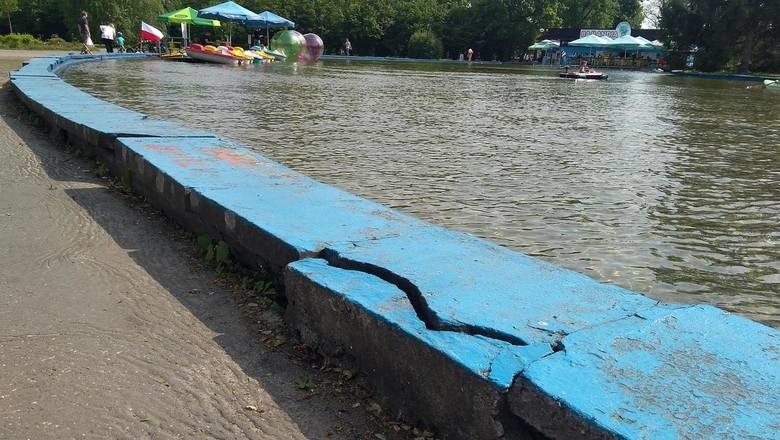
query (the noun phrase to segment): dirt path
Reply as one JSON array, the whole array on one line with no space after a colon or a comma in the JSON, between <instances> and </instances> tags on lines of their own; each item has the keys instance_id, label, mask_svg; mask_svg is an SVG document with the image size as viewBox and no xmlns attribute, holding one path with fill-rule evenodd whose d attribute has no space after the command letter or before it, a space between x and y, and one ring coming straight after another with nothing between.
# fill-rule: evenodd
<instances>
[{"instance_id":1,"label":"dirt path","mask_svg":"<svg viewBox=\"0 0 780 440\"><path fill-rule=\"evenodd\" d=\"M173 225L148 210L136 208L94 176L87 161L74 158L48 140L42 131L32 125L6 85L0 91L0 439L143 438L295 439L300 438L407 438L413 434L391 429L365 410L371 402L348 390L354 386L319 371L321 366L296 353L289 342L278 347L261 342L272 331L249 319L254 304L240 304L234 293L215 282L215 275L195 258L192 243Z\"/></svg>"}]
</instances>

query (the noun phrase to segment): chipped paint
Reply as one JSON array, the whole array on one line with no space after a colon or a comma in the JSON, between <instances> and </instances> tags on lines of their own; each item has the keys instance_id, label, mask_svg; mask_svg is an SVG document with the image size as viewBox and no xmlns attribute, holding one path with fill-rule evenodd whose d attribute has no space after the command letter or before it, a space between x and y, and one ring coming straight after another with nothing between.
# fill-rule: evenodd
<instances>
[{"instance_id":1,"label":"chipped paint","mask_svg":"<svg viewBox=\"0 0 780 440\"><path fill-rule=\"evenodd\" d=\"M11 84L22 101L65 132L114 160L111 149L121 148L122 165L136 170L150 192L159 191L157 203L181 206L228 242L273 263L277 271L289 264L290 276L316 286L328 298L326 307L336 314L349 310L367 318L361 325L383 327L422 352L440 354L464 378L477 378L498 393L507 393L507 405L513 414L549 437L692 438L779 438L780 370L778 331L711 307L664 305L635 292L598 282L585 276L465 234L450 231L316 181L283 166L250 149L182 125L159 120L99 100L57 79L56 72L71 64L105 57L68 56L36 58L11 75ZM488 417L495 417L497 401L486 399ZM384 350L383 340L376 340L370 350ZM404 379L425 385L425 377ZM319 254L334 265L319 259L306 259Z\"/></svg>"}]
</instances>

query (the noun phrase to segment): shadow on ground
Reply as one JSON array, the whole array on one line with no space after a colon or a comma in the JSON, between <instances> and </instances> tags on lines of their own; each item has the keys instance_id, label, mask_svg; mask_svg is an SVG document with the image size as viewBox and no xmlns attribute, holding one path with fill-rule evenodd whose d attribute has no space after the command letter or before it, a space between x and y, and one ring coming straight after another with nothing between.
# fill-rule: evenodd
<instances>
[{"instance_id":1,"label":"shadow on ground","mask_svg":"<svg viewBox=\"0 0 780 440\"><path fill-rule=\"evenodd\" d=\"M197 257L191 236L136 197L124 195L110 188L106 180L95 177L92 161L66 153L66 145L55 145L56 140L46 140L47 132L40 119L25 108L6 84L0 91L0 103L5 110L1 117L36 155L49 178L63 184L66 193L83 208L94 221L99 224L128 255L201 322L218 335L214 340L242 369L245 374L257 380L278 406L289 415L306 437L343 439L370 438L404 439L414 437L408 426L398 431L369 413L376 409L358 379L345 379L337 372L322 371L323 361L312 356L309 351L285 334L279 314L271 311L257 311L255 306L219 281L214 272ZM86 188L72 188L77 181L93 184ZM301 386L302 377L314 387Z\"/></svg>"}]
</instances>

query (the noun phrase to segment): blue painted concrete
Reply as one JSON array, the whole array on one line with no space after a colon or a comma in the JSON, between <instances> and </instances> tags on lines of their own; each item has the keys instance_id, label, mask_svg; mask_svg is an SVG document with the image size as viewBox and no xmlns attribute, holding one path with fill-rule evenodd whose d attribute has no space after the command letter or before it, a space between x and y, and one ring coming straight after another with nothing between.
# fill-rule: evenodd
<instances>
[{"instance_id":1,"label":"blue painted concrete","mask_svg":"<svg viewBox=\"0 0 780 440\"><path fill-rule=\"evenodd\" d=\"M525 343L552 342L567 334L596 325L625 317L654 306L656 301L621 288L600 283L583 275L474 237L435 226L427 226L384 239L357 243L335 243L332 248L341 258L383 268L409 281L418 288L427 306L444 324L490 329L506 340L519 340Z\"/></svg>"},{"instance_id":2,"label":"blue painted concrete","mask_svg":"<svg viewBox=\"0 0 780 440\"><path fill-rule=\"evenodd\" d=\"M273 236L297 249L301 255L313 255L325 249L333 250L342 258L384 268L417 286L431 310L446 324L484 327L529 344L544 341L550 342L562 335L600 323L628 316L655 305L656 301L618 287L602 284L588 277L507 249L469 235L446 230L316 181L276 163L250 150L222 140L119 138L120 142L178 182L240 216ZM468 262L468 271L452 270L452 261Z\"/></svg>"},{"instance_id":3,"label":"blue painted concrete","mask_svg":"<svg viewBox=\"0 0 780 440\"><path fill-rule=\"evenodd\" d=\"M106 102L86 93L60 80L52 81L57 75L47 76L41 73L48 70L43 63L32 63L21 70L32 66L34 70L22 75L15 72L11 73L11 82L23 96L34 102L45 102L46 111L72 124L73 129L81 131L83 136L96 135L103 135L111 138L121 136L140 136L151 137L168 136L191 137L214 137L211 133L195 129L171 122L150 118L146 115ZM62 65L48 59L50 65Z\"/></svg>"},{"instance_id":4,"label":"blue painted concrete","mask_svg":"<svg viewBox=\"0 0 780 440\"><path fill-rule=\"evenodd\" d=\"M320 259L303 259L289 265L289 269L328 289L334 294L362 308L376 319L386 323L422 343L434 348L465 370L485 379L504 390L509 388L516 374L532 362L552 353L549 344L543 343L526 346L517 346L498 340L456 332L428 330L418 318L403 291L375 276L361 272L338 269L331 266L325 261Z\"/></svg>"},{"instance_id":5,"label":"blue painted concrete","mask_svg":"<svg viewBox=\"0 0 780 440\"><path fill-rule=\"evenodd\" d=\"M427 226L422 221L339 189L319 182L270 160L251 150L220 139L120 138L119 142L184 186L243 218L268 234L294 247L302 255L311 255L338 242L370 241L401 233L411 228Z\"/></svg>"},{"instance_id":6,"label":"blue painted concrete","mask_svg":"<svg viewBox=\"0 0 780 440\"><path fill-rule=\"evenodd\" d=\"M411 337L440 351L459 365L484 378L485 364L494 363L486 379L502 389L516 375L559 402L559 407L611 434L632 438L715 437L724 432L745 438L761 432L770 437L778 432L778 331L709 307L679 308L657 305L655 301L622 288L602 284L584 276L471 236L440 228L308 178L250 150L196 130L161 121L98 100L48 75L71 63L95 58L78 57L31 62L11 76L13 85L26 102L43 104L54 123L74 132L111 139L112 145L129 150L193 193L241 219L271 239L295 249L299 258L323 254L333 264L356 268L364 272L337 270L318 260L301 261L290 266L322 283L370 312L378 320L394 323ZM418 319L409 298L429 316L428 326L452 331L433 331ZM565 350L545 357L554 345Z\"/></svg>"},{"instance_id":7,"label":"blue painted concrete","mask_svg":"<svg viewBox=\"0 0 780 440\"><path fill-rule=\"evenodd\" d=\"M710 306L693 306L675 309L657 308L630 318L596 327L568 336L565 340L566 349L532 364L522 375L546 393L605 430L626 438L667 439L687 438L696 439L780 439L780 349L777 331Z\"/></svg>"}]
</instances>

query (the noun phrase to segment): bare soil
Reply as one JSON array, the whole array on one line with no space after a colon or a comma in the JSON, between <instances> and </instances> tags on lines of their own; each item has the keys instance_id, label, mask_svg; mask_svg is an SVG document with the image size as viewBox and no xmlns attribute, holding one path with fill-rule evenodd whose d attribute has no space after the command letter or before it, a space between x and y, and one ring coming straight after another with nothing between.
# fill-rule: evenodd
<instances>
[{"instance_id":1,"label":"bare soil","mask_svg":"<svg viewBox=\"0 0 780 440\"><path fill-rule=\"evenodd\" d=\"M0 90L0 439L124 438L129 439L207 438L230 439L398 439L433 436L428 432L391 420L364 389L360 375L328 365L286 334L276 305L263 302L219 276L197 255L192 237L137 198L118 191L107 179L95 177L94 164L67 153L63 145L54 145L34 117L19 104L6 84ZM0 70L10 62L17 68L21 61L40 52L0 51Z\"/></svg>"}]
</instances>

